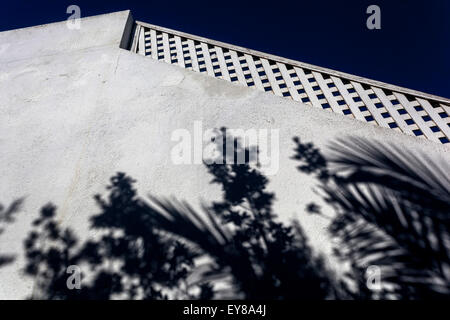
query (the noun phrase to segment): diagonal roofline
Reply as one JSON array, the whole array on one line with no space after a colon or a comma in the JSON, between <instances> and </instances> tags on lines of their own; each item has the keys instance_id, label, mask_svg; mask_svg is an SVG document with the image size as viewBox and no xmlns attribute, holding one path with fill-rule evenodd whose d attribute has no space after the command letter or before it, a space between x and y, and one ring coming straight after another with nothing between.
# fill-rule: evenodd
<instances>
[{"instance_id":1,"label":"diagonal roofline","mask_svg":"<svg viewBox=\"0 0 450 320\"><path fill-rule=\"evenodd\" d=\"M277 96L296 101L306 105L354 118L361 121L440 143L450 145L450 99L333 70L206 38L135 20L133 31L130 37L131 45L127 48L132 52L216 78L246 86L264 92L269 92Z\"/></svg>"},{"instance_id":2,"label":"diagonal roofline","mask_svg":"<svg viewBox=\"0 0 450 320\"><path fill-rule=\"evenodd\" d=\"M407 94L422 98L429 99L446 104L450 104L450 99L443 97L391 84L358 76L351 74L302 62L263 52L211 39L159 26L136 20L135 23L141 26L187 38L214 45L242 52L267 59L292 65L335 76L382 88ZM137 41L133 41L132 45L136 45ZM131 50L136 49L132 47Z\"/></svg>"}]
</instances>

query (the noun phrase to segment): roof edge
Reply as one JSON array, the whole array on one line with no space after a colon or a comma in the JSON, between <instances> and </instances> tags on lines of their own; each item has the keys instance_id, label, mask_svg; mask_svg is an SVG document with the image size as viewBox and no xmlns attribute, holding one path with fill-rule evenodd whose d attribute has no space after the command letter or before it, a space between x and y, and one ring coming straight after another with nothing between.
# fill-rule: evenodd
<instances>
[{"instance_id":1,"label":"roof edge","mask_svg":"<svg viewBox=\"0 0 450 320\"><path fill-rule=\"evenodd\" d=\"M450 99L419 91L366 78L343 72L306 63L251 49L246 48L215 40L163 27L136 20L135 23L142 26L151 28L156 30L173 34L183 37L223 47L261 57L267 59L289 64L308 69L351 80L390 90L404 93L416 96L422 98L430 99L441 103L450 104Z\"/></svg>"}]
</instances>

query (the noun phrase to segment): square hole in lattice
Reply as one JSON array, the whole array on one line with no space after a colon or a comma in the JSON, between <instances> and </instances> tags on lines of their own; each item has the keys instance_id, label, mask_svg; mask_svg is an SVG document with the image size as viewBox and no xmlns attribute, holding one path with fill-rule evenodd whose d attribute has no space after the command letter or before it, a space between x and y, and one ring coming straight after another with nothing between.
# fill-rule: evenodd
<instances>
[{"instance_id":1,"label":"square hole in lattice","mask_svg":"<svg viewBox=\"0 0 450 320\"><path fill-rule=\"evenodd\" d=\"M201 72L205 72L208 70L205 68L200 68L199 71Z\"/></svg>"},{"instance_id":2,"label":"square hole in lattice","mask_svg":"<svg viewBox=\"0 0 450 320\"><path fill-rule=\"evenodd\" d=\"M342 79L343 84L345 85L350 84L350 81L347 79Z\"/></svg>"},{"instance_id":3,"label":"square hole in lattice","mask_svg":"<svg viewBox=\"0 0 450 320\"><path fill-rule=\"evenodd\" d=\"M424 110L422 106L416 106L414 107L416 111L420 111Z\"/></svg>"},{"instance_id":4,"label":"square hole in lattice","mask_svg":"<svg viewBox=\"0 0 450 320\"><path fill-rule=\"evenodd\" d=\"M440 140L440 142L444 144L449 143L449 141L447 137L442 137L438 139Z\"/></svg>"},{"instance_id":5,"label":"square hole in lattice","mask_svg":"<svg viewBox=\"0 0 450 320\"><path fill-rule=\"evenodd\" d=\"M404 109L401 109L397 110L399 114L401 114L402 115L407 113L408 112Z\"/></svg>"},{"instance_id":6,"label":"square hole in lattice","mask_svg":"<svg viewBox=\"0 0 450 320\"><path fill-rule=\"evenodd\" d=\"M264 89L267 93L267 91L271 91L272 90L270 86L266 87L264 87Z\"/></svg>"},{"instance_id":7,"label":"square hole in lattice","mask_svg":"<svg viewBox=\"0 0 450 320\"><path fill-rule=\"evenodd\" d=\"M446 112L442 112L438 114L440 115L439 116L442 118L447 118L448 116Z\"/></svg>"},{"instance_id":8,"label":"square hole in lattice","mask_svg":"<svg viewBox=\"0 0 450 320\"><path fill-rule=\"evenodd\" d=\"M333 83L329 83L327 84L329 88L335 87L335 84Z\"/></svg>"},{"instance_id":9,"label":"square hole in lattice","mask_svg":"<svg viewBox=\"0 0 450 320\"><path fill-rule=\"evenodd\" d=\"M404 121L409 125L415 124L413 123L415 122L411 119L408 119Z\"/></svg>"},{"instance_id":10,"label":"square hole in lattice","mask_svg":"<svg viewBox=\"0 0 450 320\"><path fill-rule=\"evenodd\" d=\"M254 86L254 82L248 82L247 85L250 86Z\"/></svg>"},{"instance_id":11,"label":"square hole in lattice","mask_svg":"<svg viewBox=\"0 0 450 320\"><path fill-rule=\"evenodd\" d=\"M249 74L247 74L243 76L247 79L251 78L251 75Z\"/></svg>"},{"instance_id":12,"label":"square hole in lattice","mask_svg":"<svg viewBox=\"0 0 450 320\"><path fill-rule=\"evenodd\" d=\"M273 73L277 73L280 72L279 68L275 68L274 70L273 68Z\"/></svg>"},{"instance_id":13,"label":"square hole in lattice","mask_svg":"<svg viewBox=\"0 0 450 320\"><path fill-rule=\"evenodd\" d=\"M383 108L383 104L381 103L377 103L374 105L378 108Z\"/></svg>"},{"instance_id":14,"label":"square hole in lattice","mask_svg":"<svg viewBox=\"0 0 450 320\"><path fill-rule=\"evenodd\" d=\"M365 83L361 83L361 87L362 86L364 90L368 90L371 89L371 86Z\"/></svg>"},{"instance_id":15,"label":"square hole in lattice","mask_svg":"<svg viewBox=\"0 0 450 320\"><path fill-rule=\"evenodd\" d=\"M388 124L390 128L394 128L398 127L397 123L393 122Z\"/></svg>"},{"instance_id":16,"label":"square hole in lattice","mask_svg":"<svg viewBox=\"0 0 450 320\"><path fill-rule=\"evenodd\" d=\"M274 79L278 80L276 81L283 80L283 77L282 76L278 76Z\"/></svg>"},{"instance_id":17,"label":"square hole in lattice","mask_svg":"<svg viewBox=\"0 0 450 320\"><path fill-rule=\"evenodd\" d=\"M228 62L227 61L226 66L229 67L233 66L233 63L232 62Z\"/></svg>"},{"instance_id":18,"label":"square hole in lattice","mask_svg":"<svg viewBox=\"0 0 450 320\"><path fill-rule=\"evenodd\" d=\"M246 67L242 67L243 72L244 71L248 71L249 69L249 67L245 66Z\"/></svg>"},{"instance_id":19,"label":"square hole in lattice","mask_svg":"<svg viewBox=\"0 0 450 320\"><path fill-rule=\"evenodd\" d=\"M319 86L315 86L311 88L315 91L321 90L320 89L320 87Z\"/></svg>"},{"instance_id":20,"label":"square hole in lattice","mask_svg":"<svg viewBox=\"0 0 450 320\"><path fill-rule=\"evenodd\" d=\"M311 70L305 69L304 68L304 73L306 74L310 74L313 72Z\"/></svg>"},{"instance_id":21,"label":"square hole in lattice","mask_svg":"<svg viewBox=\"0 0 450 320\"><path fill-rule=\"evenodd\" d=\"M390 117L390 114L388 112L385 112L380 114L384 117L382 118L386 118Z\"/></svg>"},{"instance_id":22,"label":"square hole in lattice","mask_svg":"<svg viewBox=\"0 0 450 320\"><path fill-rule=\"evenodd\" d=\"M188 68L192 67L192 63L189 63L185 64L185 67Z\"/></svg>"},{"instance_id":23,"label":"square hole in lattice","mask_svg":"<svg viewBox=\"0 0 450 320\"><path fill-rule=\"evenodd\" d=\"M287 97L291 95L290 94L288 91L283 93L283 97Z\"/></svg>"},{"instance_id":24,"label":"square hole in lattice","mask_svg":"<svg viewBox=\"0 0 450 320\"><path fill-rule=\"evenodd\" d=\"M340 105L344 105L346 102L344 100L340 100L336 102Z\"/></svg>"},{"instance_id":25,"label":"square hole in lattice","mask_svg":"<svg viewBox=\"0 0 450 320\"><path fill-rule=\"evenodd\" d=\"M349 109L345 109L347 110L342 110L343 114L346 115L351 114L351 110Z\"/></svg>"},{"instance_id":26,"label":"square hole in lattice","mask_svg":"<svg viewBox=\"0 0 450 320\"><path fill-rule=\"evenodd\" d=\"M400 104L398 100L396 99L392 100L391 101L392 105L395 105Z\"/></svg>"},{"instance_id":27,"label":"square hole in lattice","mask_svg":"<svg viewBox=\"0 0 450 320\"><path fill-rule=\"evenodd\" d=\"M335 96L339 96L340 95L339 91L335 91L331 93L333 94L331 95Z\"/></svg>"},{"instance_id":28,"label":"square hole in lattice","mask_svg":"<svg viewBox=\"0 0 450 320\"><path fill-rule=\"evenodd\" d=\"M366 106L361 106L359 107L360 111L367 111L368 110Z\"/></svg>"},{"instance_id":29,"label":"square hole in lattice","mask_svg":"<svg viewBox=\"0 0 450 320\"><path fill-rule=\"evenodd\" d=\"M323 79L329 79L331 76L327 74L322 74Z\"/></svg>"},{"instance_id":30,"label":"square hole in lattice","mask_svg":"<svg viewBox=\"0 0 450 320\"><path fill-rule=\"evenodd\" d=\"M231 77L230 80L233 81L233 82L238 80L238 78L236 77Z\"/></svg>"},{"instance_id":31,"label":"square hole in lattice","mask_svg":"<svg viewBox=\"0 0 450 320\"><path fill-rule=\"evenodd\" d=\"M423 132L419 129L415 129L417 130L413 130L413 133L417 136L423 135Z\"/></svg>"},{"instance_id":32,"label":"square hole in lattice","mask_svg":"<svg viewBox=\"0 0 450 320\"><path fill-rule=\"evenodd\" d=\"M386 94L384 95L390 96L388 95L392 95L392 91L387 89L382 89L382 91Z\"/></svg>"},{"instance_id":33,"label":"square hole in lattice","mask_svg":"<svg viewBox=\"0 0 450 320\"><path fill-rule=\"evenodd\" d=\"M408 101L411 102L415 100L415 97L411 95L406 94L405 96Z\"/></svg>"},{"instance_id":34,"label":"square hole in lattice","mask_svg":"<svg viewBox=\"0 0 450 320\"><path fill-rule=\"evenodd\" d=\"M302 102L308 102L311 100L307 97L303 97L305 98L301 98Z\"/></svg>"},{"instance_id":35,"label":"square hole in lattice","mask_svg":"<svg viewBox=\"0 0 450 320\"><path fill-rule=\"evenodd\" d=\"M348 89L348 91L349 93L353 93L357 91L353 88L352 88Z\"/></svg>"},{"instance_id":36,"label":"square hole in lattice","mask_svg":"<svg viewBox=\"0 0 450 320\"><path fill-rule=\"evenodd\" d=\"M372 94L367 95L369 96L369 98L374 99L377 97L376 95L372 93Z\"/></svg>"},{"instance_id":37,"label":"square hole in lattice","mask_svg":"<svg viewBox=\"0 0 450 320\"><path fill-rule=\"evenodd\" d=\"M303 89L299 89L296 91L300 94L305 93L305 90Z\"/></svg>"},{"instance_id":38,"label":"square hole in lattice","mask_svg":"<svg viewBox=\"0 0 450 320\"><path fill-rule=\"evenodd\" d=\"M366 121L371 122L369 121L374 121L374 120L373 116L370 115L365 117Z\"/></svg>"},{"instance_id":39,"label":"square hole in lattice","mask_svg":"<svg viewBox=\"0 0 450 320\"><path fill-rule=\"evenodd\" d=\"M265 76L267 74L263 71L261 71L257 73L259 74L257 75L261 76Z\"/></svg>"},{"instance_id":40,"label":"square hole in lattice","mask_svg":"<svg viewBox=\"0 0 450 320\"><path fill-rule=\"evenodd\" d=\"M323 105L322 103L322 108L325 109L330 108L330 105L328 103L324 103Z\"/></svg>"},{"instance_id":41,"label":"square hole in lattice","mask_svg":"<svg viewBox=\"0 0 450 320\"><path fill-rule=\"evenodd\" d=\"M429 128L433 131L431 132L439 132L440 130L438 126L433 126Z\"/></svg>"},{"instance_id":42,"label":"square hole in lattice","mask_svg":"<svg viewBox=\"0 0 450 320\"><path fill-rule=\"evenodd\" d=\"M296 86L297 86L301 84L302 83L298 80L297 80L292 83Z\"/></svg>"},{"instance_id":43,"label":"square hole in lattice","mask_svg":"<svg viewBox=\"0 0 450 320\"><path fill-rule=\"evenodd\" d=\"M360 97L356 96L358 97L353 97L353 100L356 102L362 101Z\"/></svg>"},{"instance_id":44,"label":"square hole in lattice","mask_svg":"<svg viewBox=\"0 0 450 320\"><path fill-rule=\"evenodd\" d=\"M279 83L279 87L281 88L285 88L288 86L284 83L280 84Z\"/></svg>"},{"instance_id":45,"label":"square hole in lattice","mask_svg":"<svg viewBox=\"0 0 450 320\"><path fill-rule=\"evenodd\" d=\"M320 99L324 99L326 97L322 94L320 94L316 96L318 97L316 98Z\"/></svg>"},{"instance_id":46,"label":"square hole in lattice","mask_svg":"<svg viewBox=\"0 0 450 320\"><path fill-rule=\"evenodd\" d=\"M427 121L425 122L430 121L431 121L431 117L428 115L422 117L424 121Z\"/></svg>"},{"instance_id":47,"label":"square hole in lattice","mask_svg":"<svg viewBox=\"0 0 450 320\"><path fill-rule=\"evenodd\" d=\"M270 81L267 79L262 79L261 82L263 83L267 83Z\"/></svg>"},{"instance_id":48,"label":"square hole in lattice","mask_svg":"<svg viewBox=\"0 0 450 320\"><path fill-rule=\"evenodd\" d=\"M314 82L315 80L315 78L313 77L311 78L309 78L308 81L310 82Z\"/></svg>"},{"instance_id":49,"label":"square hole in lattice","mask_svg":"<svg viewBox=\"0 0 450 320\"><path fill-rule=\"evenodd\" d=\"M440 107L439 103L435 101L429 101L429 103L433 106L431 107L436 108Z\"/></svg>"}]
</instances>

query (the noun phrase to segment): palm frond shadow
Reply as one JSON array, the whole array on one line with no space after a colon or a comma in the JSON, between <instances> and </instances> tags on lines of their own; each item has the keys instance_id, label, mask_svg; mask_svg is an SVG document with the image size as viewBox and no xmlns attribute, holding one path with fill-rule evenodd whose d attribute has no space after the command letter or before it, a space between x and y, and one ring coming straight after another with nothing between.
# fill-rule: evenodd
<instances>
[{"instance_id":1,"label":"palm frond shadow","mask_svg":"<svg viewBox=\"0 0 450 320\"><path fill-rule=\"evenodd\" d=\"M105 198L99 195L94 197L101 211L91 218L91 228L97 235L83 244L69 228L64 228L56 222L56 207L50 204L42 208L40 216L33 222L34 228L25 241L27 262L25 273L37 279L32 298L49 299L106 299L113 298L152 299L186 298L190 299L231 298L264 299L322 299L332 297L337 293L329 272L320 257L314 254L300 225L287 226L277 221L271 205L275 195L265 190L268 180L255 168L250 165L250 150L241 148L238 141L234 140L234 158L245 155L246 163L207 164L207 168L213 177L212 182L220 184L223 190L223 200L202 207L202 211L198 212L185 202L172 199L149 196L148 200L141 199L133 187L135 181L123 173L119 173L112 177L108 187L109 195ZM67 266L84 266L83 285L78 290L71 290L67 284L71 275L67 273ZM225 281L229 289L222 289ZM206 257L207 262L197 262Z\"/></svg>"},{"instance_id":2,"label":"palm frond shadow","mask_svg":"<svg viewBox=\"0 0 450 320\"><path fill-rule=\"evenodd\" d=\"M269 181L252 161L251 150L242 147L237 139L233 140L234 154L222 163L204 162L213 182L221 186L223 197L197 210L185 201L149 195L148 199L141 199L134 188L135 180L123 173L118 173L110 179L107 198L96 194L94 198L100 210L89 220L95 237L83 242L68 228L64 228L56 221L56 207L50 204L42 208L40 215L33 223L33 230L25 241L27 263L25 273L37 279L33 298L54 299L201 299L224 298L267 299L365 299L384 298L405 299L446 298L450 297L449 276L449 190L448 165L419 154L412 155L396 148L357 138L337 141L325 157L312 143L303 143L297 137L294 159L299 162L298 169L317 178L323 199L334 208L335 215L331 219L329 233L340 242L334 252L351 266L343 279L326 266L322 257L314 252L298 220L288 224L279 222L273 208L274 194L265 190ZM71 265L83 266L82 287L76 290L69 289L67 267ZM375 289L369 288L367 270L372 265L380 267L382 287ZM305 211L320 215L321 208L312 202ZM242 155L246 162L237 164L235 160ZM226 128L220 130L226 137Z\"/></svg>"},{"instance_id":3,"label":"palm frond shadow","mask_svg":"<svg viewBox=\"0 0 450 320\"><path fill-rule=\"evenodd\" d=\"M164 230L180 237L193 243L201 245L202 250L206 252L221 252L225 246L230 243L231 236L229 230L221 225L205 205L203 208L203 216L196 212L188 203L174 199L162 199L149 195L152 204L150 213L159 227Z\"/></svg>"},{"instance_id":4,"label":"palm frond shadow","mask_svg":"<svg viewBox=\"0 0 450 320\"><path fill-rule=\"evenodd\" d=\"M175 201L159 200L151 196L152 201L158 208L153 207L155 221L165 230L182 237L199 247L216 265L209 269L209 276L218 273L232 278L235 289L248 299L290 299L294 298L315 299L322 299L334 296L338 286L333 282L331 272L325 268L322 259L313 253L299 224L291 227L277 222L277 216L272 210L274 195L265 190L268 180L257 170L257 162L254 167L250 164L251 150L243 148L237 138L226 136L226 128L221 130L225 137L225 141L234 141L234 157L228 158L225 164L205 164L213 177L212 182L221 185L223 193L223 201L213 202L211 206L203 205L202 214L197 214L188 204ZM239 154L246 159L246 163L236 164Z\"/></svg>"},{"instance_id":5,"label":"palm frond shadow","mask_svg":"<svg viewBox=\"0 0 450 320\"><path fill-rule=\"evenodd\" d=\"M404 151L395 145L387 145L353 137L346 140L339 140L328 148L332 151L329 161L337 165L341 171L346 171L350 173L346 178L347 183L371 183L381 185L397 192L405 199L428 210L427 214L436 215L437 218L448 222L450 218L448 214L440 215L449 211L450 195L450 178L448 174L450 167L447 161L442 160L432 160L427 154L416 154Z\"/></svg>"},{"instance_id":6,"label":"palm frond shadow","mask_svg":"<svg viewBox=\"0 0 450 320\"><path fill-rule=\"evenodd\" d=\"M327 202L335 208L336 215L330 226L330 233L340 240L340 253L344 259L352 261L354 268L353 277L360 283L365 283L366 279L363 271L371 264L381 267L383 282L386 286L378 292L378 296L408 299L435 298L448 298L450 293L449 225L450 203L450 181L446 172L450 172L448 162L433 160L422 154L411 154L391 145L386 145L360 138L349 138L344 140L339 140L329 148L331 152L322 166L311 171L299 170L322 177L327 176L322 181L321 188ZM297 152L295 159L304 162L303 167L308 167L308 159ZM297 138L297 150L306 148Z\"/></svg>"}]
</instances>

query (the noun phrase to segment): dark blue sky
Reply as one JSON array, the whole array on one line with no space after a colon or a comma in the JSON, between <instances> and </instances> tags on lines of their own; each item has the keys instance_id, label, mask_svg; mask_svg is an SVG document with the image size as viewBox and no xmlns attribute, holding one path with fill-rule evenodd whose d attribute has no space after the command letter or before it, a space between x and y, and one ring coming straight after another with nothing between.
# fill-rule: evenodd
<instances>
[{"instance_id":1,"label":"dark blue sky","mask_svg":"<svg viewBox=\"0 0 450 320\"><path fill-rule=\"evenodd\" d=\"M180 1L174 0L142 1L64 1L25 1L2 1L0 13L0 31L64 20L68 17L65 10L69 4L80 5L82 17L127 9L131 9L134 17L139 20L213 39L353 74L450 98L450 0L417 1L413 0L329 1L318 0L272 1ZM367 30L366 25L366 7L375 3L381 7L381 30Z\"/></svg>"}]
</instances>

